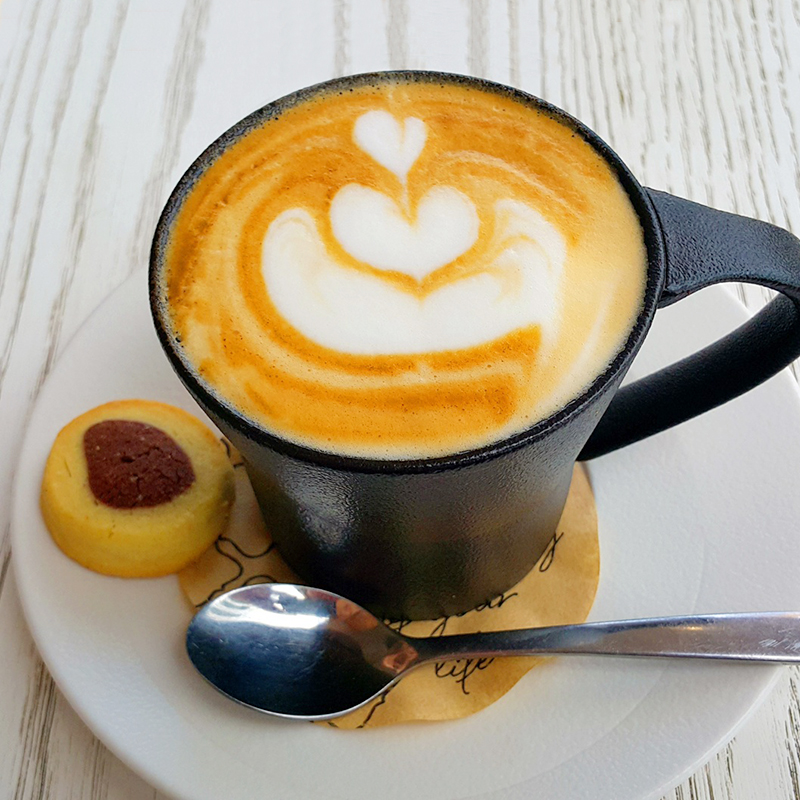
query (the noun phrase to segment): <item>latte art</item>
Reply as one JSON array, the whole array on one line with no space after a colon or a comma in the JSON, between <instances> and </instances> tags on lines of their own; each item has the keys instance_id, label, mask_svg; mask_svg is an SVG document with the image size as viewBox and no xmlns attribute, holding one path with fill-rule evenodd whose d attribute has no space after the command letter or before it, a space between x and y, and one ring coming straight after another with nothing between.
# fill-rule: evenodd
<instances>
[{"instance_id":1,"label":"latte art","mask_svg":"<svg viewBox=\"0 0 800 800\"><path fill-rule=\"evenodd\" d=\"M525 326L539 325L547 342L555 339L560 279L566 252L565 241L557 229L532 208L516 200L498 200L492 208L494 233L490 251L496 254L481 263L479 270L426 291L420 287L397 287L380 275L366 274L330 255L312 216L300 207L285 211L269 226L263 245L263 272L267 290L279 313L299 331L317 344L346 353L369 355L413 354L463 349L478 346ZM457 189L436 185L422 196L413 215L390 196L353 182L339 189L330 206L330 224L335 239L350 257L382 272L399 272L419 282L469 251L477 241L480 222L475 205ZM404 138L400 136L401 126L386 112L370 111L356 119L354 141L405 184L408 172L421 153L427 135L423 120L406 118Z\"/></svg>"},{"instance_id":2,"label":"latte art","mask_svg":"<svg viewBox=\"0 0 800 800\"><path fill-rule=\"evenodd\" d=\"M405 118L401 123L391 114L385 111L375 110L365 112L358 117L354 126L354 138L358 146L383 166L390 170L405 184L409 171L420 155L427 139L427 128L422 120L412 117Z\"/></svg>"},{"instance_id":3,"label":"latte art","mask_svg":"<svg viewBox=\"0 0 800 800\"><path fill-rule=\"evenodd\" d=\"M378 458L415 458L442 455L484 445L528 427L574 397L605 367L621 347L641 307L645 278L645 254L640 226L626 196L603 159L569 129L544 113L503 96L464 87L398 81L315 97L290 108L232 144L197 182L174 222L168 254L166 296L174 328L202 380L268 430L296 442L332 452Z\"/></svg>"},{"instance_id":4,"label":"latte art","mask_svg":"<svg viewBox=\"0 0 800 800\"><path fill-rule=\"evenodd\" d=\"M334 235L351 256L381 270L402 272L420 280L459 257L475 243L478 233L479 220L474 205L457 190L446 187L433 187L422 197L416 210L416 219L410 220L399 204L389 196L357 184L349 184L338 191L331 205L330 215Z\"/></svg>"}]
</instances>

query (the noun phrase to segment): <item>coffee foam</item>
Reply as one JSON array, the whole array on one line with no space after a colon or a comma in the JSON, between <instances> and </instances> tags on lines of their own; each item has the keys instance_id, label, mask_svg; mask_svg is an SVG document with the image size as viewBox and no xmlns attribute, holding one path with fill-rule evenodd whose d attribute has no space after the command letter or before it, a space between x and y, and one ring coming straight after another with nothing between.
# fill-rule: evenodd
<instances>
[{"instance_id":1,"label":"coffee foam","mask_svg":"<svg viewBox=\"0 0 800 800\"><path fill-rule=\"evenodd\" d=\"M581 139L549 116L500 95L459 86L400 82L324 96L291 108L238 141L207 170L186 200L174 226L167 261L167 296L175 331L203 380L267 429L296 442L329 451L377 458L410 458L442 455L487 444L531 425L573 398L605 367L621 347L641 307L646 269L641 229L630 203L605 162Z\"/></svg>"}]
</instances>

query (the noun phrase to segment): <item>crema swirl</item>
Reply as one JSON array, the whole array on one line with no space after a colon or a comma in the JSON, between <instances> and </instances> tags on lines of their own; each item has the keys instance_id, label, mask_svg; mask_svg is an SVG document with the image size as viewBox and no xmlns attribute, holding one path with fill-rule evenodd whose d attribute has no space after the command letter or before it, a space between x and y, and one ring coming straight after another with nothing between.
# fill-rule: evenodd
<instances>
[{"instance_id":1,"label":"crema swirl","mask_svg":"<svg viewBox=\"0 0 800 800\"><path fill-rule=\"evenodd\" d=\"M317 94L288 107L232 143L195 182L172 225L165 263L165 295L173 331L202 382L269 432L302 445L344 455L401 459L435 457L480 447L526 429L566 404L600 374L622 347L641 309L647 273L643 233L630 201L606 162L573 130L541 110L504 95L458 84L395 80Z\"/></svg>"}]
</instances>

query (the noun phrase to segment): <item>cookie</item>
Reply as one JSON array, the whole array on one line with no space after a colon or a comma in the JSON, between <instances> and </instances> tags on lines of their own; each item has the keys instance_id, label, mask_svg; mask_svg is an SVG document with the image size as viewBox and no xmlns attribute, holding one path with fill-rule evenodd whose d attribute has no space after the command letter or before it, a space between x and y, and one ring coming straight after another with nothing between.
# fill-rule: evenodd
<instances>
[{"instance_id":1,"label":"cookie","mask_svg":"<svg viewBox=\"0 0 800 800\"><path fill-rule=\"evenodd\" d=\"M207 427L184 410L161 403L142 400L113 401L87 412L69 423L56 437L45 467L40 502L46 526L62 552L87 568L105 574L126 577L155 577L177 572L202 554L225 529L234 499L234 473L223 445Z\"/></svg>"}]
</instances>

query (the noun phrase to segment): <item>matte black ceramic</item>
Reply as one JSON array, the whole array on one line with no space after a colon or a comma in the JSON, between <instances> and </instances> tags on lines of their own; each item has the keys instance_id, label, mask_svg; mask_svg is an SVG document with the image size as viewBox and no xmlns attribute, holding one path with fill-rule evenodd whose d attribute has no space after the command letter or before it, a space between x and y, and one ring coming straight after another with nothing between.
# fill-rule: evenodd
<instances>
[{"instance_id":1,"label":"matte black ceramic","mask_svg":"<svg viewBox=\"0 0 800 800\"><path fill-rule=\"evenodd\" d=\"M660 431L714 407L761 383L800 356L800 241L786 231L758 221L727 214L641 186L613 151L594 133L561 110L518 90L477 79L439 73L399 72L353 76L308 88L263 107L227 131L196 160L171 194L156 230L150 260L150 301L159 340L180 378L209 416L241 452L269 530L287 562L308 582L340 593L391 618L430 618L464 611L510 588L532 568L552 539L565 502L575 461L595 457ZM302 447L273 435L235 409L200 379L169 327L162 267L173 220L198 177L236 140L286 108L321 92L344 90L353 85L398 80L462 84L515 99L554 117L580 135L608 161L630 198L642 224L648 255L648 280L642 310L623 349L598 379L563 409L524 432L487 447L442 458L400 461L382 461L346 457ZM766 285L783 293L753 319L721 341L667 369L617 391L658 309L712 283L745 281Z\"/></svg>"}]
</instances>

